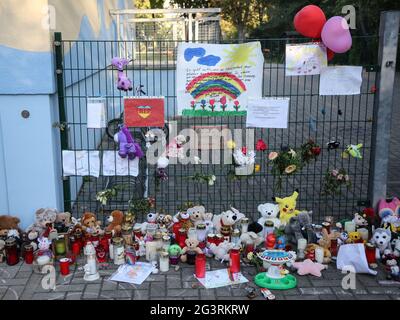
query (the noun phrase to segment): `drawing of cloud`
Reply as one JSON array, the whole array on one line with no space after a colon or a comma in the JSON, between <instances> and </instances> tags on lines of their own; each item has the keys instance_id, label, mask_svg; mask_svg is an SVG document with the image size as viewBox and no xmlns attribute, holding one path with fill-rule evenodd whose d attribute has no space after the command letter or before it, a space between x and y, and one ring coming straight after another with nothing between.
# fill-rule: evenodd
<instances>
[{"instance_id":1,"label":"drawing of cloud","mask_svg":"<svg viewBox=\"0 0 400 320\"><path fill-rule=\"evenodd\" d=\"M205 56L198 59L197 62L199 64L209 66L214 66L219 63L219 62L221 59L220 57L212 55L207 55L209 56Z\"/></svg>"},{"instance_id":2,"label":"drawing of cloud","mask_svg":"<svg viewBox=\"0 0 400 320\"><path fill-rule=\"evenodd\" d=\"M193 58L194 57L203 57L206 53L205 49L203 48L186 48L184 52L184 57L187 62L191 61Z\"/></svg>"}]
</instances>

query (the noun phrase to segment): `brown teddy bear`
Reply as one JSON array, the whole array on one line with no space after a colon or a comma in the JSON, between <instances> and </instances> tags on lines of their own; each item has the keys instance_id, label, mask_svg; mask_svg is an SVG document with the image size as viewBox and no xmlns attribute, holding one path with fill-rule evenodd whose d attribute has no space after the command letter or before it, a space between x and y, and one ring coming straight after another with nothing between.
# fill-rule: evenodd
<instances>
[{"instance_id":1,"label":"brown teddy bear","mask_svg":"<svg viewBox=\"0 0 400 320\"><path fill-rule=\"evenodd\" d=\"M114 234L113 235L117 234L121 232L121 226L124 220L124 215L122 211L118 210L115 210L111 212L111 214L108 219L109 224L106 229L106 231L110 231Z\"/></svg>"},{"instance_id":2,"label":"brown teddy bear","mask_svg":"<svg viewBox=\"0 0 400 320\"><path fill-rule=\"evenodd\" d=\"M71 219L71 213L69 212L60 212L62 213L57 213L56 218L54 225L58 232L63 233L69 232L68 231L69 229L72 224Z\"/></svg>"},{"instance_id":3,"label":"brown teddy bear","mask_svg":"<svg viewBox=\"0 0 400 320\"><path fill-rule=\"evenodd\" d=\"M196 239L191 239L189 238L185 240L185 242L186 246L182 249L181 256L181 258L180 256L182 262L186 262L187 260L187 254L190 253L194 253L199 254L203 253L201 249L198 247L199 243L200 242Z\"/></svg>"},{"instance_id":4,"label":"brown teddy bear","mask_svg":"<svg viewBox=\"0 0 400 320\"><path fill-rule=\"evenodd\" d=\"M4 239L5 240L8 236L9 230L17 230L21 235L21 232L19 228L20 219L19 218L7 215L1 215L0 218L0 238Z\"/></svg>"},{"instance_id":5,"label":"brown teddy bear","mask_svg":"<svg viewBox=\"0 0 400 320\"><path fill-rule=\"evenodd\" d=\"M28 234L28 238L31 240L37 239L40 237L45 237L51 240L58 237L57 232L54 228L54 225L58 212L56 209L46 208L41 208L36 211L35 216L35 222L25 230Z\"/></svg>"},{"instance_id":6,"label":"brown teddy bear","mask_svg":"<svg viewBox=\"0 0 400 320\"><path fill-rule=\"evenodd\" d=\"M81 219L81 223L82 229L85 233L90 234L96 234L100 235L104 233L104 231L100 229L101 223L102 222L97 220L95 214L91 212L85 212Z\"/></svg>"}]
</instances>

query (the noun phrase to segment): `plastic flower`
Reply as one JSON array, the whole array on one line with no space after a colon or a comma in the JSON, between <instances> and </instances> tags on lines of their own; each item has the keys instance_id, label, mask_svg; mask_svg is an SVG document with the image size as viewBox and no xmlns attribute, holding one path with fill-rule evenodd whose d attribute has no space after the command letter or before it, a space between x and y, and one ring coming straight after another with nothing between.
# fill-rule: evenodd
<instances>
[{"instance_id":1,"label":"plastic flower","mask_svg":"<svg viewBox=\"0 0 400 320\"><path fill-rule=\"evenodd\" d=\"M297 168L296 165L289 165L289 166L285 168L285 173L289 174L294 172Z\"/></svg>"},{"instance_id":2,"label":"plastic flower","mask_svg":"<svg viewBox=\"0 0 400 320\"><path fill-rule=\"evenodd\" d=\"M339 174L338 170L334 169L333 171L332 169L332 176L337 176Z\"/></svg>"},{"instance_id":3,"label":"plastic flower","mask_svg":"<svg viewBox=\"0 0 400 320\"><path fill-rule=\"evenodd\" d=\"M344 177L345 179L345 181L349 181L350 180L349 175L346 174Z\"/></svg>"},{"instance_id":4,"label":"plastic flower","mask_svg":"<svg viewBox=\"0 0 400 320\"><path fill-rule=\"evenodd\" d=\"M212 181L216 181L216 176L214 175L212 175L211 178Z\"/></svg>"},{"instance_id":5,"label":"plastic flower","mask_svg":"<svg viewBox=\"0 0 400 320\"><path fill-rule=\"evenodd\" d=\"M254 255L254 253L253 252L249 252L247 255L247 258L248 260L252 260Z\"/></svg>"},{"instance_id":6,"label":"plastic flower","mask_svg":"<svg viewBox=\"0 0 400 320\"><path fill-rule=\"evenodd\" d=\"M296 152L292 149L291 149L287 152L294 158L296 156Z\"/></svg>"},{"instance_id":7,"label":"plastic flower","mask_svg":"<svg viewBox=\"0 0 400 320\"><path fill-rule=\"evenodd\" d=\"M258 164L256 164L255 167L255 172L260 172L261 168L262 167Z\"/></svg>"},{"instance_id":8,"label":"plastic flower","mask_svg":"<svg viewBox=\"0 0 400 320\"><path fill-rule=\"evenodd\" d=\"M234 149L236 148L236 144L233 140L229 140L228 142L227 140L227 148L230 149Z\"/></svg>"},{"instance_id":9,"label":"plastic flower","mask_svg":"<svg viewBox=\"0 0 400 320\"><path fill-rule=\"evenodd\" d=\"M339 180L343 180L344 177L343 174L339 174L338 176L337 174L337 179Z\"/></svg>"},{"instance_id":10,"label":"plastic flower","mask_svg":"<svg viewBox=\"0 0 400 320\"><path fill-rule=\"evenodd\" d=\"M276 152L270 152L268 156L268 159L272 161L276 159L277 158L279 154Z\"/></svg>"},{"instance_id":11,"label":"plastic flower","mask_svg":"<svg viewBox=\"0 0 400 320\"><path fill-rule=\"evenodd\" d=\"M214 179L213 181L212 179L208 181L208 185L213 186L214 184Z\"/></svg>"},{"instance_id":12,"label":"plastic flower","mask_svg":"<svg viewBox=\"0 0 400 320\"><path fill-rule=\"evenodd\" d=\"M256 144L256 150L259 151L265 151L267 148L267 146L265 142L261 139L259 139Z\"/></svg>"}]
</instances>

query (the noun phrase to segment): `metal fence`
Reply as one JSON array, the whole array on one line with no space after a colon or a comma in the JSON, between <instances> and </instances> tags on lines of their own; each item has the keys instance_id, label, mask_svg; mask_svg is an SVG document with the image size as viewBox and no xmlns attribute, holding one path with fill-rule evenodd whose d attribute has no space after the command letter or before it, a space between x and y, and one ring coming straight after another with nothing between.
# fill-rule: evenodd
<instances>
[{"instance_id":1,"label":"metal fence","mask_svg":"<svg viewBox=\"0 0 400 320\"><path fill-rule=\"evenodd\" d=\"M270 202L272 197L290 195L295 189L299 189L298 208L312 210L316 221L327 215L335 215L338 219L348 216L368 202L369 171L375 88L378 69L375 55L371 55L367 64L361 57L367 48L375 53L379 37L354 38L353 50L337 58L340 64L363 65L361 94L352 96L319 96L319 76L285 77L285 43L305 42L305 39L260 39L265 59L263 74L263 97L290 97L289 129L255 129L255 140L263 139L269 147L267 151L257 153L257 162L260 166L260 171L251 176L239 178L231 174L234 165L169 165L168 170L169 179L157 188L154 176L155 166L146 164L146 159L141 160L139 177L74 177L64 178L65 208L80 216L85 210L103 212L95 196L98 191L120 184L129 185L106 205L105 212L115 209L127 210L128 200L150 195L156 199L156 210L175 215L179 205L187 201L201 202L210 211L217 214L232 205L251 217L258 218L257 206L261 203ZM116 87L116 73L110 66L110 62L120 45L119 41L79 41L61 40L61 34L56 34L56 58L58 73L58 90L60 106L60 122L65 125L62 135L62 150L117 150L118 146L106 133L104 129L88 129L86 125L86 97L105 97L107 104L107 120L118 118L123 110L123 94ZM146 41L134 42L124 41L124 45L135 47L140 51L126 72L136 85L142 84L148 96L165 96L167 121L177 121L178 129L200 126L214 126L235 129L246 127L245 117L177 117L176 88L176 41ZM298 147L311 138L323 148L320 157L299 173L284 179L281 192L274 190L275 178L267 161L268 152L277 151L286 146ZM321 195L322 187L326 170L343 167L349 174L353 183L349 189L344 188L341 195L335 196ZM362 159L342 159L341 154L346 145L363 143ZM190 181L186 178L198 172L205 174L214 174L217 178L215 185L211 186ZM341 142L337 150L327 150L327 143L332 139ZM139 129L131 128L137 140L143 142L142 133Z\"/></svg>"}]
</instances>

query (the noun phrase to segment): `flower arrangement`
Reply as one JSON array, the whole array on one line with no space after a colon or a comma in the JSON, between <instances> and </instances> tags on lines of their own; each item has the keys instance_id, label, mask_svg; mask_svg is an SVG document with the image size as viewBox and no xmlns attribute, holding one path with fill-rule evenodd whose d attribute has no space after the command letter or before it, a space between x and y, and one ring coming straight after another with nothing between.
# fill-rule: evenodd
<instances>
[{"instance_id":1,"label":"flower arrangement","mask_svg":"<svg viewBox=\"0 0 400 320\"><path fill-rule=\"evenodd\" d=\"M106 206L109 201L118 194L118 191L123 189L126 186L121 185L117 185L110 188L97 192L96 196L96 200L100 202L102 206Z\"/></svg>"},{"instance_id":2,"label":"flower arrangement","mask_svg":"<svg viewBox=\"0 0 400 320\"><path fill-rule=\"evenodd\" d=\"M257 252L249 252L246 257L249 263L255 266L258 273L259 272L265 271L263 267L263 263L261 259L257 256Z\"/></svg>"},{"instance_id":3,"label":"flower arrangement","mask_svg":"<svg viewBox=\"0 0 400 320\"><path fill-rule=\"evenodd\" d=\"M151 198L144 198L132 200L131 199L128 203L128 211L129 213L142 214L147 214L151 209L155 207L155 199L150 197Z\"/></svg>"},{"instance_id":4,"label":"flower arrangement","mask_svg":"<svg viewBox=\"0 0 400 320\"><path fill-rule=\"evenodd\" d=\"M321 152L320 146L316 144L313 140L309 140L309 141L305 143L298 149L290 147L286 147L282 148L281 152L276 152L274 151L269 153L268 159L272 165L272 174L278 178L275 188L280 191L282 183L282 177L292 175L302 170L305 165L309 164L313 160L317 159Z\"/></svg>"},{"instance_id":5,"label":"flower arrangement","mask_svg":"<svg viewBox=\"0 0 400 320\"><path fill-rule=\"evenodd\" d=\"M216 176L214 175L206 175L199 173L194 174L196 175L186 177L186 178L199 183L206 183L210 186L213 186L216 180Z\"/></svg>"},{"instance_id":6,"label":"flower arrangement","mask_svg":"<svg viewBox=\"0 0 400 320\"><path fill-rule=\"evenodd\" d=\"M310 140L301 146L301 153L302 161L307 164L313 160L316 160L320 154L321 152L321 147L314 142L314 141L310 139Z\"/></svg>"},{"instance_id":7,"label":"flower arrangement","mask_svg":"<svg viewBox=\"0 0 400 320\"><path fill-rule=\"evenodd\" d=\"M342 169L334 169L330 171L328 170L325 176L323 194L330 195L340 195L342 186L347 186L345 187L350 188L351 184L350 178L345 169L341 168Z\"/></svg>"}]
</instances>

